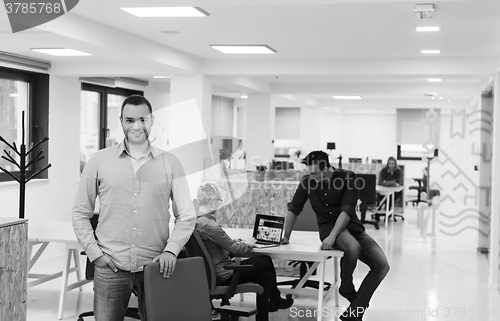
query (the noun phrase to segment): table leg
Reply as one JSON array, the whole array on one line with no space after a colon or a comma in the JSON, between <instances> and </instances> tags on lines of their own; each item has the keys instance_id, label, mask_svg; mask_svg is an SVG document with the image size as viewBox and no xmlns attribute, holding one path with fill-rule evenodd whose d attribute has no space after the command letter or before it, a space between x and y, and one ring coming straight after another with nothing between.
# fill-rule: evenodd
<instances>
[{"instance_id":1,"label":"table leg","mask_svg":"<svg viewBox=\"0 0 500 321\"><path fill-rule=\"evenodd\" d=\"M66 291L67 286L68 282L68 277L71 261L72 254L73 250L69 249L67 249L65 257L66 261L64 269L63 268L62 281L60 291L60 297L58 311L58 319L61 320L63 315L63 308Z\"/></svg>"},{"instance_id":2,"label":"table leg","mask_svg":"<svg viewBox=\"0 0 500 321\"><path fill-rule=\"evenodd\" d=\"M324 300L324 289L325 269L325 259L323 259L320 264L321 264L319 271L317 270L319 273L319 279L318 300L317 320L320 321L322 320L323 300Z\"/></svg>"},{"instance_id":3,"label":"table leg","mask_svg":"<svg viewBox=\"0 0 500 321\"><path fill-rule=\"evenodd\" d=\"M80 264L80 260L79 255L77 250L72 250L75 267L76 271L77 281L79 283L82 281ZM81 291L83 290L82 286L79 286L79 290Z\"/></svg>"}]
</instances>

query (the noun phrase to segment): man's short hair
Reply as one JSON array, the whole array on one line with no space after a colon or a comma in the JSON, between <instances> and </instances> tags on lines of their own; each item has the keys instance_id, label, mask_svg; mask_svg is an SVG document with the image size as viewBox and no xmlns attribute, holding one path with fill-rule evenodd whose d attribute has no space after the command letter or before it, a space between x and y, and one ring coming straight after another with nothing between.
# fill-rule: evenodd
<instances>
[{"instance_id":1,"label":"man's short hair","mask_svg":"<svg viewBox=\"0 0 500 321\"><path fill-rule=\"evenodd\" d=\"M330 167L329 158L328 154L322 151L312 151L304 157L301 161L301 163L306 165L307 166L312 166L310 165L318 164L319 171Z\"/></svg>"},{"instance_id":2,"label":"man's short hair","mask_svg":"<svg viewBox=\"0 0 500 321\"><path fill-rule=\"evenodd\" d=\"M131 105L136 106L143 105L143 104L147 105L150 113L152 114L152 107L150 102L144 97L140 95L131 95L126 98L123 102L121 107L121 111L120 118L122 118L123 114L123 110L126 105Z\"/></svg>"}]
</instances>

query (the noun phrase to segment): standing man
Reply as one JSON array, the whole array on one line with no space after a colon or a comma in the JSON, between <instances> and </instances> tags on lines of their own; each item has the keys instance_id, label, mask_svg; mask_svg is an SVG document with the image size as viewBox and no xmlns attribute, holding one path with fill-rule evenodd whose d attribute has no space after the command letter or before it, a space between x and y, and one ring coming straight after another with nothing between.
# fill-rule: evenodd
<instances>
[{"instance_id":1,"label":"standing man","mask_svg":"<svg viewBox=\"0 0 500 321\"><path fill-rule=\"evenodd\" d=\"M152 146L148 139L154 119L150 102L142 96L134 95L125 99L122 105L120 118L125 138L120 144L98 151L88 161L82 174L72 213L74 231L89 259L95 264L94 291L94 309L96 321L123 321L132 291L136 291L141 320L147 320L145 304L143 265L153 262L160 262L160 272L167 278L174 272L177 256L194 230L196 217L183 167L175 156ZM98 223L95 235L89 220L93 216L97 197L99 197L100 210ZM169 203L171 199L175 222L171 235L169 231Z\"/></svg>"},{"instance_id":2,"label":"standing man","mask_svg":"<svg viewBox=\"0 0 500 321\"><path fill-rule=\"evenodd\" d=\"M303 177L293 197L292 201L288 203L288 212L285 223L284 243L288 243L294 225L298 216L302 211L305 203L309 198L312 208L316 214L322 250L338 249L344 252L341 262L341 284L338 292L350 302L350 306L339 318L345 321L361 321L365 311L374 292L389 271L389 265L381 247L366 233L362 224L356 215L355 208L358 198L358 192L354 184L357 176L352 172L335 169L330 165L328 155L322 151L313 151L304 158L301 163L305 164L308 174ZM356 292L353 282L353 275L358 259L367 264L371 269Z\"/></svg>"}]
</instances>

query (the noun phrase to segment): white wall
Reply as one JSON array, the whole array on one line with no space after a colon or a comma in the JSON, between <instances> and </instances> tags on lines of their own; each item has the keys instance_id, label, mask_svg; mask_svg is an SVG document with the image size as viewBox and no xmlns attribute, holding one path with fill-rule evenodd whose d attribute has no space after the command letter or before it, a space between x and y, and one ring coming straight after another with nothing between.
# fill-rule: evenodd
<instances>
[{"instance_id":1,"label":"white wall","mask_svg":"<svg viewBox=\"0 0 500 321\"><path fill-rule=\"evenodd\" d=\"M50 76L49 115L49 162L53 165L49 170L49 178L45 180L30 181L26 188L26 208L25 217L32 220L71 220L71 209L79 176L79 159L80 155L79 140L80 89L81 85L78 77L64 77ZM18 217L19 188L17 183L7 182L9 183L0 183L0 203L2 207L0 217Z\"/></svg>"}]
</instances>

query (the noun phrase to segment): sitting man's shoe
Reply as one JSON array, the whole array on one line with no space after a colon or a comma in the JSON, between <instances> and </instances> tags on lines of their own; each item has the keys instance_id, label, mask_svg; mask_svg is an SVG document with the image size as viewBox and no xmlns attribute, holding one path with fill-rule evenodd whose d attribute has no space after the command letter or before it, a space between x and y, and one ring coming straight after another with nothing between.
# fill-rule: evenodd
<instances>
[{"instance_id":1,"label":"sitting man's shoe","mask_svg":"<svg viewBox=\"0 0 500 321\"><path fill-rule=\"evenodd\" d=\"M357 298L358 294L358 292L354 290L354 291L346 293L342 292L339 289L339 294L343 296L345 298L351 303Z\"/></svg>"},{"instance_id":2,"label":"sitting man's shoe","mask_svg":"<svg viewBox=\"0 0 500 321\"><path fill-rule=\"evenodd\" d=\"M275 312L279 309L286 309L293 305L294 301L291 294L287 294L285 299L280 296L276 299L271 299L269 309L270 312Z\"/></svg>"}]
</instances>

